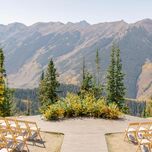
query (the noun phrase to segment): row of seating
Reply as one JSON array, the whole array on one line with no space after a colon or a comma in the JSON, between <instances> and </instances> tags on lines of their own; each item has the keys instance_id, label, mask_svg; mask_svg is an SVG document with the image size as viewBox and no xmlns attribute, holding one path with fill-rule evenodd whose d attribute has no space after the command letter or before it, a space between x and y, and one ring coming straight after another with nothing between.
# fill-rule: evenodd
<instances>
[{"instance_id":1,"label":"row of seating","mask_svg":"<svg viewBox=\"0 0 152 152\"><path fill-rule=\"evenodd\" d=\"M137 150L136 152L140 150L141 151L151 152L152 144L152 122L132 122L134 123L129 123L129 124L126 130L125 131L124 141L126 141L126 140L136 144L138 144Z\"/></svg>"},{"instance_id":2,"label":"row of seating","mask_svg":"<svg viewBox=\"0 0 152 152\"><path fill-rule=\"evenodd\" d=\"M35 122L20 120L13 118L5 118L1 117L0 120L0 152L11 152L15 150L19 151L23 151L26 146L27 151L29 151L29 150L28 146L27 141L32 141L33 144L35 144L35 141L39 140L42 141L42 138L40 134L40 129Z\"/></svg>"}]
</instances>

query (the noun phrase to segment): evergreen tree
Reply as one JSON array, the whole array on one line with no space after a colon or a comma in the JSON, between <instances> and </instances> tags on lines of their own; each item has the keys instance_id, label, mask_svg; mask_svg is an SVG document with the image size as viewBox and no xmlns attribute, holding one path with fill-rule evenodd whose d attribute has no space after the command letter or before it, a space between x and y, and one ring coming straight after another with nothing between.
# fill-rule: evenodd
<instances>
[{"instance_id":1,"label":"evergreen tree","mask_svg":"<svg viewBox=\"0 0 152 152\"><path fill-rule=\"evenodd\" d=\"M124 75L122 71L122 65L120 55L120 49L113 44L111 51L111 59L108 71L107 78L107 99L108 103L115 102L121 109L124 108L124 100L125 92L124 79Z\"/></svg>"},{"instance_id":2,"label":"evergreen tree","mask_svg":"<svg viewBox=\"0 0 152 152\"><path fill-rule=\"evenodd\" d=\"M96 80L94 83L93 78L92 74L91 74L86 70L85 63L85 58L83 58L83 62L82 73L82 83L80 88L80 92L77 94L81 95L82 99L86 93L90 93L92 94L97 98L101 97L102 92L102 88L100 84L98 85L96 84Z\"/></svg>"},{"instance_id":3,"label":"evergreen tree","mask_svg":"<svg viewBox=\"0 0 152 152\"><path fill-rule=\"evenodd\" d=\"M86 92L91 90L93 85L93 79L92 75L88 72L85 73L85 78L83 80L82 85L80 89L81 89L81 92Z\"/></svg>"},{"instance_id":4,"label":"evergreen tree","mask_svg":"<svg viewBox=\"0 0 152 152\"><path fill-rule=\"evenodd\" d=\"M120 50L117 46L116 51L116 65L115 80L116 89L115 91L116 101L119 106L120 107L124 107L124 99L125 93L124 78L124 73L122 71L122 65L120 55Z\"/></svg>"},{"instance_id":5,"label":"evergreen tree","mask_svg":"<svg viewBox=\"0 0 152 152\"><path fill-rule=\"evenodd\" d=\"M85 78L85 58L83 58L83 62L82 73L82 82L84 82Z\"/></svg>"},{"instance_id":6,"label":"evergreen tree","mask_svg":"<svg viewBox=\"0 0 152 152\"><path fill-rule=\"evenodd\" d=\"M100 82L99 78L100 80L100 63L99 52L97 48L96 55L96 61L95 59L96 65L96 71L97 75L96 73L97 84L99 87Z\"/></svg>"},{"instance_id":7,"label":"evergreen tree","mask_svg":"<svg viewBox=\"0 0 152 152\"><path fill-rule=\"evenodd\" d=\"M0 116L10 116L11 114L12 103L13 91L7 87L7 83L6 74L4 66L4 56L3 51L4 50L0 49Z\"/></svg>"},{"instance_id":8,"label":"evergreen tree","mask_svg":"<svg viewBox=\"0 0 152 152\"><path fill-rule=\"evenodd\" d=\"M96 77L97 81L94 82L94 85L93 90L94 94L96 97L97 98L101 97L102 96L103 88L103 84L102 86L101 82L100 78L101 80L100 74L101 76L100 70L101 72L100 62L99 51L97 48L96 54L96 58L95 63L96 61Z\"/></svg>"},{"instance_id":9,"label":"evergreen tree","mask_svg":"<svg viewBox=\"0 0 152 152\"><path fill-rule=\"evenodd\" d=\"M108 71L107 78L107 99L108 103L115 102L116 102L115 95L115 87L116 89L115 82L115 67L116 63L115 58L115 47L113 44L111 51L111 59Z\"/></svg>"},{"instance_id":10,"label":"evergreen tree","mask_svg":"<svg viewBox=\"0 0 152 152\"><path fill-rule=\"evenodd\" d=\"M44 78L44 72L43 70L41 76L40 80L43 80Z\"/></svg>"},{"instance_id":11,"label":"evergreen tree","mask_svg":"<svg viewBox=\"0 0 152 152\"><path fill-rule=\"evenodd\" d=\"M41 103L41 109L42 111L46 109L48 105L52 104L56 102L58 98L57 93L57 89L59 86L59 82L57 80L57 75L56 70L54 66L53 60L51 59L48 65L47 70L45 74L43 79L41 81L40 79L39 92L39 99Z\"/></svg>"},{"instance_id":12,"label":"evergreen tree","mask_svg":"<svg viewBox=\"0 0 152 152\"><path fill-rule=\"evenodd\" d=\"M88 72L86 70L85 62L85 58L83 58L82 73L82 82L80 88L80 92L78 94L82 96L80 97L84 97L85 93L89 92L91 89L93 85L93 80L91 79L93 79L92 75Z\"/></svg>"}]
</instances>

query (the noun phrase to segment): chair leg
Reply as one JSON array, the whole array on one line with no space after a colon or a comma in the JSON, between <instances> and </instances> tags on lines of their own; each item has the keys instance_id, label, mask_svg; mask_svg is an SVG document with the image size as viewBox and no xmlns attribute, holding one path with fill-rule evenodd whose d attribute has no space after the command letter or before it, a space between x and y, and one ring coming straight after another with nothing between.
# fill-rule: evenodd
<instances>
[{"instance_id":1,"label":"chair leg","mask_svg":"<svg viewBox=\"0 0 152 152\"><path fill-rule=\"evenodd\" d=\"M42 142L42 138L39 131L38 134L40 138L40 139Z\"/></svg>"},{"instance_id":2,"label":"chair leg","mask_svg":"<svg viewBox=\"0 0 152 152\"><path fill-rule=\"evenodd\" d=\"M25 141L24 145L26 146L28 152L29 152L29 149L27 143Z\"/></svg>"},{"instance_id":3,"label":"chair leg","mask_svg":"<svg viewBox=\"0 0 152 152\"><path fill-rule=\"evenodd\" d=\"M128 136L128 132L125 131L124 140L125 142L127 137L127 141L131 141L130 140Z\"/></svg>"},{"instance_id":4,"label":"chair leg","mask_svg":"<svg viewBox=\"0 0 152 152\"><path fill-rule=\"evenodd\" d=\"M124 140L125 142L126 136L127 135L125 131Z\"/></svg>"},{"instance_id":5,"label":"chair leg","mask_svg":"<svg viewBox=\"0 0 152 152\"><path fill-rule=\"evenodd\" d=\"M137 150L141 150L140 144L139 143L136 151L137 152L139 151Z\"/></svg>"},{"instance_id":6,"label":"chair leg","mask_svg":"<svg viewBox=\"0 0 152 152\"><path fill-rule=\"evenodd\" d=\"M151 152L151 144L149 144L148 147L150 152Z\"/></svg>"}]
</instances>

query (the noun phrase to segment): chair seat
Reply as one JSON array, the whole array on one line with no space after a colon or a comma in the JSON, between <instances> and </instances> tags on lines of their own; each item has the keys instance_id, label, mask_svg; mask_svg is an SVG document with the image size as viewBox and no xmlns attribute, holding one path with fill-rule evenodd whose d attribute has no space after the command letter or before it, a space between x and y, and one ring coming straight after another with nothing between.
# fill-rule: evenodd
<instances>
[{"instance_id":1,"label":"chair seat","mask_svg":"<svg viewBox=\"0 0 152 152\"><path fill-rule=\"evenodd\" d=\"M148 129L144 127L140 127L139 130L140 131L144 131Z\"/></svg>"},{"instance_id":2,"label":"chair seat","mask_svg":"<svg viewBox=\"0 0 152 152\"><path fill-rule=\"evenodd\" d=\"M149 144L150 142L150 141L146 139L141 139L143 140L139 143L144 144Z\"/></svg>"},{"instance_id":3,"label":"chair seat","mask_svg":"<svg viewBox=\"0 0 152 152\"><path fill-rule=\"evenodd\" d=\"M28 135L28 131L25 130L23 131L18 135L21 136L27 136Z\"/></svg>"},{"instance_id":4,"label":"chair seat","mask_svg":"<svg viewBox=\"0 0 152 152\"><path fill-rule=\"evenodd\" d=\"M0 152L11 152L13 150L9 148L8 149L4 148L3 148L1 150L0 148Z\"/></svg>"},{"instance_id":5,"label":"chair seat","mask_svg":"<svg viewBox=\"0 0 152 152\"><path fill-rule=\"evenodd\" d=\"M13 138L11 134L8 134L4 137L11 139Z\"/></svg>"},{"instance_id":6,"label":"chair seat","mask_svg":"<svg viewBox=\"0 0 152 152\"><path fill-rule=\"evenodd\" d=\"M20 125L20 128L22 129L26 129L28 128L24 125Z\"/></svg>"},{"instance_id":7,"label":"chair seat","mask_svg":"<svg viewBox=\"0 0 152 152\"><path fill-rule=\"evenodd\" d=\"M20 141L24 141L24 137L23 136L19 136L15 138L17 139L15 140Z\"/></svg>"},{"instance_id":8,"label":"chair seat","mask_svg":"<svg viewBox=\"0 0 152 152\"><path fill-rule=\"evenodd\" d=\"M5 127L7 126L5 122L4 122L0 124L0 126Z\"/></svg>"},{"instance_id":9,"label":"chair seat","mask_svg":"<svg viewBox=\"0 0 152 152\"><path fill-rule=\"evenodd\" d=\"M10 124L10 127L17 128L16 124Z\"/></svg>"},{"instance_id":10,"label":"chair seat","mask_svg":"<svg viewBox=\"0 0 152 152\"><path fill-rule=\"evenodd\" d=\"M125 130L128 132L135 132L137 130L134 128L130 128Z\"/></svg>"}]
</instances>

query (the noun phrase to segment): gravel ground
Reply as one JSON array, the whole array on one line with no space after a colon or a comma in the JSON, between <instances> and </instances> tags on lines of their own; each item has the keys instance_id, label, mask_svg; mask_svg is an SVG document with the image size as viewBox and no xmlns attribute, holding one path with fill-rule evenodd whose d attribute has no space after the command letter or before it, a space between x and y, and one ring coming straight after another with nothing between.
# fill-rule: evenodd
<instances>
[{"instance_id":1,"label":"gravel ground","mask_svg":"<svg viewBox=\"0 0 152 152\"><path fill-rule=\"evenodd\" d=\"M136 117L128 116L124 116L124 118L119 120L107 120L103 119L83 118L71 119L60 121L49 121L41 120L40 116L26 116L19 118L25 120L36 121L42 131L61 132L65 134L63 144L61 150L61 152L108 152L105 137L105 133L123 132L128 125L129 122L141 121L145 121L147 119L144 119Z\"/></svg>"}]
</instances>

